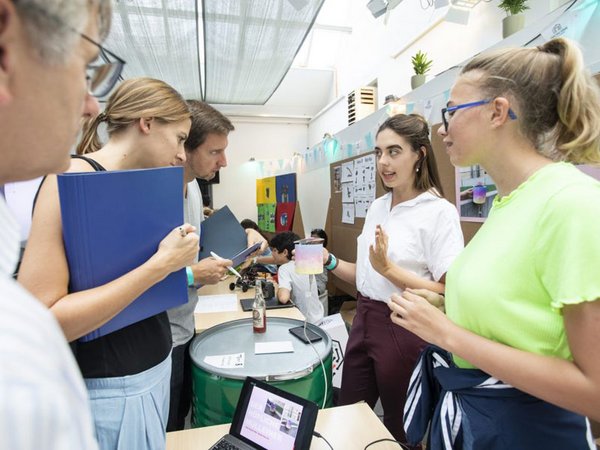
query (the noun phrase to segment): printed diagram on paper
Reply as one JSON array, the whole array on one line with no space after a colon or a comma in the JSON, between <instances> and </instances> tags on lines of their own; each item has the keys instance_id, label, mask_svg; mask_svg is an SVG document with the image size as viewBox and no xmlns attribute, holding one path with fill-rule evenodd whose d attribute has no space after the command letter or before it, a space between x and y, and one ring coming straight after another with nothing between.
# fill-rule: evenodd
<instances>
[{"instance_id":1,"label":"printed diagram on paper","mask_svg":"<svg viewBox=\"0 0 600 450\"><path fill-rule=\"evenodd\" d=\"M371 203L375 200L376 192L375 155L369 155L359 158L354 161L354 194L355 216L364 218Z\"/></svg>"},{"instance_id":2,"label":"printed diagram on paper","mask_svg":"<svg viewBox=\"0 0 600 450\"><path fill-rule=\"evenodd\" d=\"M342 164L334 169L334 190L338 192L338 185L342 195L342 223L350 224L354 224L356 218L365 218L370 205L376 197L376 162L375 155L371 154Z\"/></svg>"}]
</instances>

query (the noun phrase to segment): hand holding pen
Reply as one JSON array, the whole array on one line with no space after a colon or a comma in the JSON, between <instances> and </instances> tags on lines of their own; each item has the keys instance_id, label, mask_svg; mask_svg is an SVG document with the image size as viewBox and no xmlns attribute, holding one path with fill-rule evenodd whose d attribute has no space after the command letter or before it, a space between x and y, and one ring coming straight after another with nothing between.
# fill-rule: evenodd
<instances>
[{"instance_id":1,"label":"hand holding pen","mask_svg":"<svg viewBox=\"0 0 600 450\"><path fill-rule=\"evenodd\" d=\"M227 268L231 273L240 278L242 278L241 274L234 269L231 265L233 262L229 260L226 260L226 259L219 256L215 253L211 251L210 253L212 257L219 261L227 261L232 263L230 264L228 264Z\"/></svg>"}]
</instances>

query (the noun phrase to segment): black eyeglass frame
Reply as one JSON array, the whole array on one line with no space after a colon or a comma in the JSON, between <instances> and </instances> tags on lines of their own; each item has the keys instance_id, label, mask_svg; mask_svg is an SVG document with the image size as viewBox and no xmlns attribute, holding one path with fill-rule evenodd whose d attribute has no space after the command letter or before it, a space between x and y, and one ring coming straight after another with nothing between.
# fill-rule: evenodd
<instances>
[{"instance_id":1,"label":"black eyeglass frame","mask_svg":"<svg viewBox=\"0 0 600 450\"><path fill-rule=\"evenodd\" d=\"M88 64L86 70L95 72L102 67L110 66L113 71L105 88L98 92L93 92L92 87L92 77L88 74L85 75L88 82L88 87L91 94L98 98L106 96L114 87L121 77L122 71L126 63L126 61L100 44L93 39L81 32L77 32L83 39L98 47L100 51L98 56L106 63L99 65ZM110 61L109 57L113 59L115 61Z\"/></svg>"}]
</instances>

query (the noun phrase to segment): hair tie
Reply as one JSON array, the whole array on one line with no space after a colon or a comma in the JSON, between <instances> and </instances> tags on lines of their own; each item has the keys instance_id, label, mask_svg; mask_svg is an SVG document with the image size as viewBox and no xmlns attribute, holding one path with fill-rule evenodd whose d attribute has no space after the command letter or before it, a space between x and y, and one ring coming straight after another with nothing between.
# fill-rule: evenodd
<instances>
[{"instance_id":1,"label":"hair tie","mask_svg":"<svg viewBox=\"0 0 600 450\"><path fill-rule=\"evenodd\" d=\"M97 121L100 122L106 121L108 119L107 115L103 112L102 112L98 114L96 118Z\"/></svg>"}]
</instances>

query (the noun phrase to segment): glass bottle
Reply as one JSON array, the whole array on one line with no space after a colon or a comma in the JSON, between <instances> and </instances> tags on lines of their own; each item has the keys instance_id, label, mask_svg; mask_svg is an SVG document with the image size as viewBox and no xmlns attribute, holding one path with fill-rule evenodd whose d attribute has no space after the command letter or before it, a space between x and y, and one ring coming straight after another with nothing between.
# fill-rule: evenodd
<instances>
[{"instance_id":1,"label":"glass bottle","mask_svg":"<svg viewBox=\"0 0 600 450\"><path fill-rule=\"evenodd\" d=\"M252 312L253 324L253 331L256 333L264 333L266 330L266 305L263 293L262 286L262 280L256 278L255 291L255 296L253 304Z\"/></svg>"}]
</instances>

